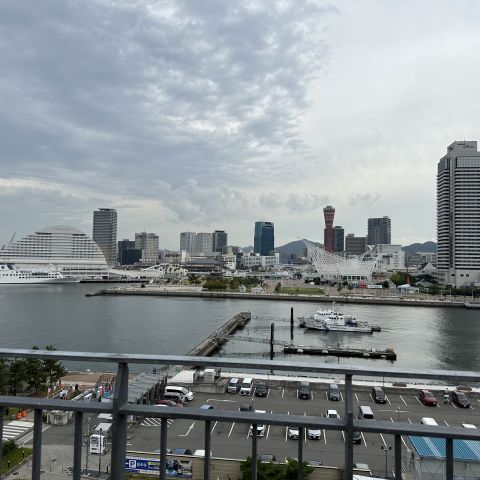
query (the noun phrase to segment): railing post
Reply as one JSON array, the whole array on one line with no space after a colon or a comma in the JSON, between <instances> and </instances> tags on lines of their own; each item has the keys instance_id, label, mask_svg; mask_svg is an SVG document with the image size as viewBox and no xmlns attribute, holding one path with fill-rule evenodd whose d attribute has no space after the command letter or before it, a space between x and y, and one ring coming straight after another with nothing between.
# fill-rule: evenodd
<instances>
[{"instance_id":1,"label":"railing post","mask_svg":"<svg viewBox=\"0 0 480 480\"><path fill-rule=\"evenodd\" d=\"M205 421L205 433L204 446L205 450L204 463L204 480L209 480L210 476L210 461L211 439L211 421Z\"/></svg>"},{"instance_id":2,"label":"railing post","mask_svg":"<svg viewBox=\"0 0 480 480\"><path fill-rule=\"evenodd\" d=\"M83 412L76 412L75 415L74 445L73 468L73 480L81 480L81 464L82 452L83 444L82 446L83 432Z\"/></svg>"},{"instance_id":3,"label":"railing post","mask_svg":"<svg viewBox=\"0 0 480 480\"><path fill-rule=\"evenodd\" d=\"M32 471L32 480L40 480L41 460L42 433L42 409L35 409L34 414L34 427L33 448Z\"/></svg>"},{"instance_id":4,"label":"railing post","mask_svg":"<svg viewBox=\"0 0 480 480\"><path fill-rule=\"evenodd\" d=\"M112 413L113 420L112 427L112 444L111 461L112 465L111 478L117 480L125 480L125 474L126 441L127 433L127 414L120 414L120 410L128 401L128 363L124 362L119 362L118 366L117 375L115 381L115 391L113 400Z\"/></svg>"},{"instance_id":5,"label":"railing post","mask_svg":"<svg viewBox=\"0 0 480 480\"><path fill-rule=\"evenodd\" d=\"M167 438L168 418L161 418L161 427L160 450L160 480L166 480L166 462Z\"/></svg>"},{"instance_id":6,"label":"railing post","mask_svg":"<svg viewBox=\"0 0 480 480\"><path fill-rule=\"evenodd\" d=\"M353 478L353 395L352 374L345 374L345 419L346 423L345 446L345 478L349 479Z\"/></svg>"},{"instance_id":7,"label":"railing post","mask_svg":"<svg viewBox=\"0 0 480 480\"><path fill-rule=\"evenodd\" d=\"M453 480L454 469L453 460L453 439L451 438L446 438L446 462L445 469L446 467L445 476L446 480Z\"/></svg>"},{"instance_id":8,"label":"railing post","mask_svg":"<svg viewBox=\"0 0 480 480\"><path fill-rule=\"evenodd\" d=\"M3 463L3 420L5 413L5 407L0 407L0 467ZM0 468L0 480L3 480L3 476Z\"/></svg>"},{"instance_id":9,"label":"railing post","mask_svg":"<svg viewBox=\"0 0 480 480\"><path fill-rule=\"evenodd\" d=\"M402 458L401 454L402 450L401 441L401 436L397 434L394 437L394 444L395 466L395 479L398 480L402 480Z\"/></svg>"},{"instance_id":10,"label":"railing post","mask_svg":"<svg viewBox=\"0 0 480 480\"><path fill-rule=\"evenodd\" d=\"M257 480L257 428L257 424L252 424L251 429L252 427L252 477L251 475L252 480Z\"/></svg>"},{"instance_id":11,"label":"railing post","mask_svg":"<svg viewBox=\"0 0 480 480\"><path fill-rule=\"evenodd\" d=\"M297 476L297 480L302 480L303 478L303 449L304 433L305 431L303 427L299 427L299 434L298 455Z\"/></svg>"}]
</instances>

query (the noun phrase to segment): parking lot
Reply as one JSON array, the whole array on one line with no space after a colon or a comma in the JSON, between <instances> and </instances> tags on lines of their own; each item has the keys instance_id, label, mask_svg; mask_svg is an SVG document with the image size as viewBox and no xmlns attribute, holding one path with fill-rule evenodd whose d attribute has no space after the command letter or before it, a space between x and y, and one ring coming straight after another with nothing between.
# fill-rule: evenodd
<instances>
[{"instance_id":1,"label":"parking lot","mask_svg":"<svg viewBox=\"0 0 480 480\"><path fill-rule=\"evenodd\" d=\"M354 390L354 416L360 406L371 406L376 420L396 421L419 423L422 417L433 417L439 425L461 426L464 422L480 426L479 409L480 404L477 399L471 399L472 408L463 409L451 404L442 404L442 395L438 396L438 406L432 407L423 405L413 390L400 393L390 393L386 389L386 404L375 404L369 390ZM195 398L188 406L194 408L206 404L213 405L215 409L236 410L243 404L251 405L253 409L276 413L303 415L325 416L326 409L335 409L342 418L344 414L345 405L342 394L339 401L328 401L326 386L316 387L309 400L298 399L296 388L270 388L267 397L243 396L236 394L216 394L196 393ZM216 457L242 459L251 454L251 439L248 434L250 425L232 422L214 422L212 426L211 445L212 455ZM306 432L301 440L304 444L303 451L304 459L320 461L323 465L340 466L344 464L344 447L345 437L343 432L322 430L320 440L307 439ZM354 462L369 464L371 471L384 472L385 466L385 451L381 447L392 447L392 451L387 452L387 464L393 469L393 448L394 440L392 436L370 433L362 433L361 443L354 446ZM167 444L169 448L188 448L194 450L204 448L204 423L199 421L183 420L169 420ZM288 439L287 427L267 425L263 437L258 438L258 451L275 455L278 461L283 461L285 457L297 457L297 440ZM160 441L160 420L147 418L140 421L129 430L129 450L148 451L155 451L159 449ZM402 438L402 448L406 447L407 438Z\"/></svg>"}]
</instances>

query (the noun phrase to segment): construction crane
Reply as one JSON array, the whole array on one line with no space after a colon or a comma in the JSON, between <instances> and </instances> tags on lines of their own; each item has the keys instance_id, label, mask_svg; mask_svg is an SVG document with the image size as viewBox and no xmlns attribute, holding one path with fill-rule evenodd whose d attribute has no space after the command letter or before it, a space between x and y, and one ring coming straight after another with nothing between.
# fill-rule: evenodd
<instances>
[{"instance_id":1,"label":"construction crane","mask_svg":"<svg viewBox=\"0 0 480 480\"><path fill-rule=\"evenodd\" d=\"M16 234L16 232L15 232L10 239L9 243L8 244L9 247L12 243ZM1 248L2 251L7 245L5 243Z\"/></svg>"}]
</instances>

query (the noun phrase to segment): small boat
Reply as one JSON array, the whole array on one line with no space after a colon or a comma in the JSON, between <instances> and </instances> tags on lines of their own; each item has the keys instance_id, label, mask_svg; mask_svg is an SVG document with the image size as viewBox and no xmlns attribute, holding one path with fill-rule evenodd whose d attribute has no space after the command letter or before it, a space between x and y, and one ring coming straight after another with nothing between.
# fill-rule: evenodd
<instances>
[{"instance_id":1,"label":"small boat","mask_svg":"<svg viewBox=\"0 0 480 480\"><path fill-rule=\"evenodd\" d=\"M355 317L344 314L335 310L335 304L334 302L331 310L320 309L314 314L310 316L299 317L299 325L304 328L325 331L349 332L366 333L373 333L373 328L366 322L359 322Z\"/></svg>"},{"instance_id":2,"label":"small boat","mask_svg":"<svg viewBox=\"0 0 480 480\"><path fill-rule=\"evenodd\" d=\"M464 302L464 307L468 309L480 309L480 302Z\"/></svg>"}]
</instances>

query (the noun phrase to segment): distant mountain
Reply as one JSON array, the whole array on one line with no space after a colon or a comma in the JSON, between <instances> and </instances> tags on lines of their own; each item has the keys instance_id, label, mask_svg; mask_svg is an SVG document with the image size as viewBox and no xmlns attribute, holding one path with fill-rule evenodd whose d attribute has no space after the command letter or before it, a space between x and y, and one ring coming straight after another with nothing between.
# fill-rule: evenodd
<instances>
[{"instance_id":1,"label":"distant mountain","mask_svg":"<svg viewBox=\"0 0 480 480\"><path fill-rule=\"evenodd\" d=\"M424 243L416 243L406 246L402 247L402 251L403 250L407 253L412 255L419 252L426 253L436 253L437 251L437 243L432 241L428 241Z\"/></svg>"},{"instance_id":2,"label":"distant mountain","mask_svg":"<svg viewBox=\"0 0 480 480\"><path fill-rule=\"evenodd\" d=\"M275 251L283 255L302 255L306 248L306 246L303 240L297 240L288 243L282 246L275 248ZM322 246L322 244L308 240L315 245Z\"/></svg>"},{"instance_id":3,"label":"distant mountain","mask_svg":"<svg viewBox=\"0 0 480 480\"><path fill-rule=\"evenodd\" d=\"M242 247L242 251L245 253L249 253L253 252L254 248L253 246L249 246L245 247Z\"/></svg>"}]
</instances>

